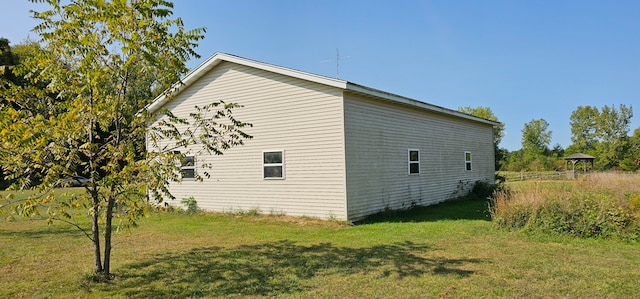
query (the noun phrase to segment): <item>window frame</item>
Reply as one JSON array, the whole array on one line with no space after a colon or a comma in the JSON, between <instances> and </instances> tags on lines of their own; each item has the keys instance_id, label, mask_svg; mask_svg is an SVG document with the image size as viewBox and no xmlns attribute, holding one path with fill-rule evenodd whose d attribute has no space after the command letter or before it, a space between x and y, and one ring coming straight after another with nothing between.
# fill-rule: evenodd
<instances>
[{"instance_id":1,"label":"window frame","mask_svg":"<svg viewBox=\"0 0 640 299\"><path fill-rule=\"evenodd\" d=\"M420 175L421 173L421 166L420 149L414 148L409 148L407 151L407 163L408 161L407 167L407 171L408 175ZM417 152L418 158L417 156L417 160L411 160L411 153L413 152ZM411 166L417 164L417 172L412 172Z\"/></svg>"},{"instance_id":2,"label":"window frame","mask_svg":"<svg viewBox=\"0 0 640 299\"><path fill-rule=\"evenodd\" d=\"M473 165L472 152L470 151L465 151L464 153L465 171L473 171ZM468 158L467 160L467 156L468 154Z\"/></svg>"},{"instance_id":3,"label":"window frame","mask_svg":"<svg viewBox=\"0 0 640 299\"><path fill-rule=\"evenodd\" d=\"M180 169L180 175L182 180L195 180L197 175L196 172L197 167L196 169L197 160L195 155L186 155L181 159L180 164L181 164ZM193 176L185 176L185 170L192 170L193 172ZM186 165L188 159L192 159L192 165Z\"/></svg>"},{"instance_id":4,"label":"window frame","mask_svg":"<svg viewBox=\"0 0 640 299\"><path fill-rule=\"evenodd\" d=\"M263 150L262 153L262 174L263 180L283 180L286 178L285 171L285 150L281 149L279 150ZM279 163L265 163L265 153L278 153L278 151L281 155L281 162ZM266 170L265 172L266 167L281 167L281 176L279 177L266 176Z\"/></svg>"}]
</instances>

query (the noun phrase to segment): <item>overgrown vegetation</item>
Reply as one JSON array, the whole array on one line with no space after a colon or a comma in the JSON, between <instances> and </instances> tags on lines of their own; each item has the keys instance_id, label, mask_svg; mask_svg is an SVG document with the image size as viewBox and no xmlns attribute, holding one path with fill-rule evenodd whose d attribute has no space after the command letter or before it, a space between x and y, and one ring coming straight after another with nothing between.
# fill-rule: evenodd
<instances>
[{"instance_id":1,"label":"overgrown vegetation","mask_svg":"<svg viewBox=\"0 0 640 299\"><path fill-rule=\"evenodd\" d=\"M590 238L618 238L630 240L640 240L640 175L608 173L593 173L574 181L540 182L534 182L497 193L491 205L491 214L496 226L504 229L565 235Z\"/></svg>"}]
</instances>

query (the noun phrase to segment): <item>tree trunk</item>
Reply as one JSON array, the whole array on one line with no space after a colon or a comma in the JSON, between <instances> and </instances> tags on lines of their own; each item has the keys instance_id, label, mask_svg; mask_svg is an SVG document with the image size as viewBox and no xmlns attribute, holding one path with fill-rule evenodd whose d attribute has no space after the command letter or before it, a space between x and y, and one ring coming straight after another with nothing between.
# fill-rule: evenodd
<instances>
[{"instance_id":1,"label":"tree trunk","mask_svg":"<svg viewBox=\"0 0 640 299\"><path fill-rule=\"evenodd\" d=\"M92 228L94 249L95 273L102 273L103 271L102 265L100 245L99 220L99 199L97 193L92 193L93 203L92 224Z\"/></svg>"},{"instance_id":2,"label":"tree trunk","mask_svg":"<svg viewBox=\"0 0 640 299\"><path fill-rule=\"evenodd\" d=\"M111 246L112 226L113 212L113 208L115 203L115 199L111 196L108 201L105 213L106 217L105 230L105 235L104 239L105 243L104 248L104 262L103 271L105 278L110 279L110 264Z\"/></svg>"}]
</instances>

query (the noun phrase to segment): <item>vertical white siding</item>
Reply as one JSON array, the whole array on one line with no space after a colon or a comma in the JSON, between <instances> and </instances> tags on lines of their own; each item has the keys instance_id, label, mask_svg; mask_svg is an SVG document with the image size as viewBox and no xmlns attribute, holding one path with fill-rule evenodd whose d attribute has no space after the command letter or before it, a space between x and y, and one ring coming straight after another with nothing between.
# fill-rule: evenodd
<instances>
[{"instance_id":1,"label":"vertical white siding","mask_svg":"<svg viewBox=\"0 0 640 299\"><path fill-rule=\"evenodd\" d=\"M211 176L202 182L186 181L171 184L170 190L177 199L171 204L178 204L182 198L193 196L201 208L213 211L233 211L257 209L263 213L284 213L288 215L304 215L324 218L333 217L346 220L346 198L342 90L228 62L223 62L182 92L165 106L175 115L184 117L193 112L195 105L202 106L217 100L242 104L244 108L235 110L236 119L255 125L244 130L254 137L244 145L227 151L221 156L197 155L198 164L211 163L212 169L197 168L199 172L207 171ZM262 176L262 153L266 150L285 150L286 180L264 180Z\"/></svg>"},{"instance_id":2,"label":"vertical white siding","mask_svg":"<svg viewBox=\"0 0 640 299\"><path fill-rule=\"evenodd\" d=\"M365 216L388 208L393 209L408 208L412 205L425 205L434 204L457 196L462 191L469 190L477 180L493 181L494 177L494 157L491 126L382 101L367 97L351 94L345 94L345 125L347 178L348 218L357 221ZM420 175L408 175L408 149L420 149ZM472 152L473 168L470 172L465 170L465 151Z\"/></svg>"}]
</instances>

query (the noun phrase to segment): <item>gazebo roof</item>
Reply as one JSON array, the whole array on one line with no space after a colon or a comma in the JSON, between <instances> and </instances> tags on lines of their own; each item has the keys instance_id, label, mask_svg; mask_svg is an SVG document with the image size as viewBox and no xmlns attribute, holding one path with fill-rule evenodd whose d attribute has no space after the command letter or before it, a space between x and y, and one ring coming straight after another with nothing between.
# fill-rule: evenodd
<instances>
[{"instance_id":1,"label":"gazebo roof","mask_svg":"<svg viewBox=\"0 0 640 299\"><path fill-rule=\"evenodd\" d=\"M564 158L566 160L594 160L595 158L595 157L581 153L576 153Z\"/></svg>"}]
</instances>

